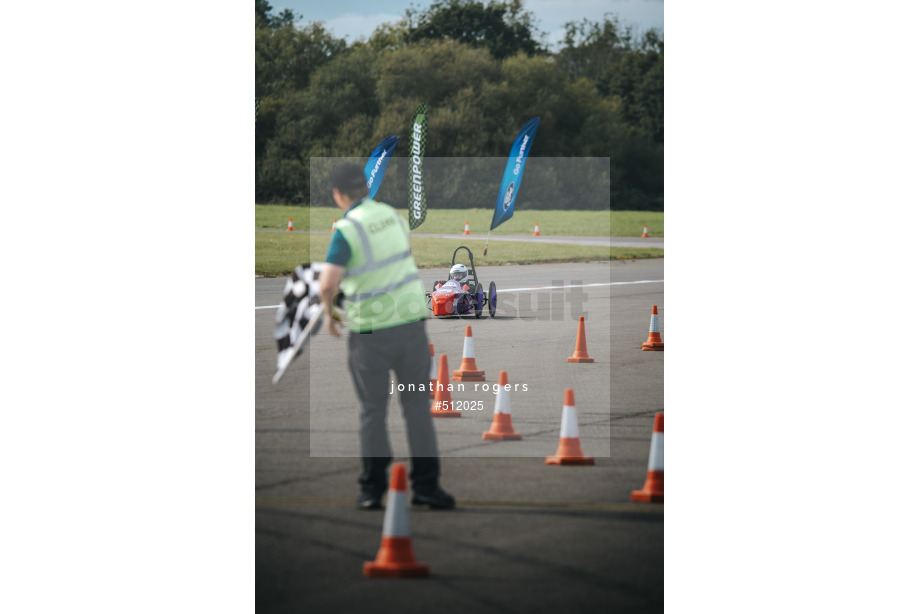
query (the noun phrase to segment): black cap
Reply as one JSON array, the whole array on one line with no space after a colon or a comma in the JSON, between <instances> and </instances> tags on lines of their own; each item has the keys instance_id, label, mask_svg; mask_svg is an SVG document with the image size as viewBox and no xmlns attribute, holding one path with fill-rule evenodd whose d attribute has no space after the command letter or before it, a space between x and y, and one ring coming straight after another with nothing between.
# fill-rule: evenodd
<instances>
[{"instance_id":1,"label":"black cap","mask_svg":"<svg viewBox=\"0 0 920 614\"><path fill-rule=\"evenodd\" d=\"M342 192L348 192L366 186L366 180L364 174L363 169L357 165L352 163L345 163L336 168L332 175L330 183L330 189L337 189Z\"/></svg>"}]
</instances>

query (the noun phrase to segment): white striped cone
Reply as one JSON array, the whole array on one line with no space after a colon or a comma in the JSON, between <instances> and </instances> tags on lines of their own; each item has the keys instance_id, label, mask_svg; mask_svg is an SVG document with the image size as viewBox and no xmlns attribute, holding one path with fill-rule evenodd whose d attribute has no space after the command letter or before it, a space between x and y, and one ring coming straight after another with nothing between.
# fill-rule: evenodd
<instances>
[{"instance_id":1,"label":"white striped cone","mask_svg":"<svg viewBox=\"0 0 920 614\"><path fill-rule=\"evenodd\" d=\"M654 304L652 312L648 339L642 343L641 347L643 351L663 351L664 344L661 338L657 305Z\"/></svg>"},{"instance_id":2,"label":"white striped cone","mask_svg":"<svg viewBox=\"0 0 920 614\"><path fill-rule=\"evenodd\" d=\"M510 392L504 387L507 383L507 372L501 370L499 380L499 389L496 395L496 400L493 414L496 415L501 414L510 415Z\"/></svg>"},{"instance_id":3,"label":"white striped cone","mask_svg":"<svg viewBox=\"0 0 920 614\"><path fill-rule=\"evenodd\" d=\"M506 371L501 371L498 380L499 388L497 392L492 424L489 431L483 433L482 440L521 440L522 436L515 432L511 421L510 402L510 393L505 387L508 383L508 375Z\"/></svg>"},{"instance_id":4,"label":"white striped cone","mask_svg":"<svg viewBox=\"0 0 920 614\"><path fill-rule=\"evenodd\" d=\"M465 336L464 341L462 356L462 358L475 358L475 352L473 338L472 336ZM470 329L469 325L466 329Z\"/></svg>"},{"instance_id":5,"label":"white striped cone","mask_svg":"<svg viewBox=\"0 0 920 614\"><path fill-rule=\"evenodd\" d=\"M430 356L430 366L429 375L431 388L430 389L430 398L434 399L438 375L438 365L434 353L433 344L429 344Z\"/></svg>"},{"instance_id":6,"label":"white striped cone","mask_svg":"<svg viewBox=\"0 0 920 614\"><path fill-rule=\"evenodd\" d=\"M648 232L647 225L645 225L644 228L643 233L640 238L647 238L649 237Z\"/></svg>"},{"instance_id":7,"label":"white striped cone","mask_svg":"<svg viewBox=\"0 0 920 614\"><path fill-rule=\"evenodd\" d=\"M333 232L336 230L337 226L337 220L334 218L331 229L332 233Z\"/></svg>"},{"instance_id":8,"label":"white striped cone","mask_svg":"<svg viewBox=\"0 0 920 614\"><path fill-rule=\"evenodd\" d=\"M573 388L565 389L565 397L564 401L559 446L554 456L546 457L545 464L560 465L594 465L594 457L585 457L582 451L579 435L577 413L575 405Z\"/></svg>"},{"instance_id":9,"label":"white striped cone","mask_svg":"<svg viewBox=\"0 0 920 614\"><path fill-rule=\"evenodd\" d=\"M463 413L459 410L455 410L451 397L448 375L450 373L446 354L441 354L439 359L438 370L438 377L435 387L435 393L434 402L430 410L430 416L439 418L444 417L457 418L462 417Z\"/></svg>"},{"instance_id":10,"label":"white striped cone","mask_svg":"<svg viewBox=\"0 0 920 614\"><path fill-rule=\"evenodd\" d=\"M579 432L577 415L577 411L575 407L571 405L564 405L560 432L560 438L579 438Z\"/></svg>"},{"instance_id":11,"label":"white striped cone","mask_svg":"<svg viewBox=\"0 0 920 614\"><path fill-rule=\"evenodd\" d=\"M383 530L383 536L392 538L409 537L410 533L408 511L408 494L407 490L395 490L391 488L388 494L387 504L385 514Z\"/></svg>"},{"instance_id":12,"label":"white striped cone","mask_svg":"<svg viewBox=\"0 0 920 614\"><path fill-rule=\"evenodd\" d=\"M664 494L663 490L664 474L664 441L663 412L656 412L649 457L647 477L642 490L632 491L631 498L634 502L663 502Z\"/></svg>"},{"instance_id":13,"label":"white striped cone","mask_svg":"<svg viewBox=\"0 0 920 614\"><path fill-rule=\"evenodd\" d=\"M287 231L293 231L293 227L292 218L289 218L288 224L287 227Z\"/></svg>"},{"instance_id":14,"label":"white striped cone","mask_svg":"<svg viewBox=\"0 0 920 614\"><path fill-rule=\"evenodd\" d=\"M386 507L381 545L375 560L371 562L365 562L363 568L364 575L370 577L398 578L403 577L427 577L429 573L428 565L416 561L412 547L408 515L408 488L406 468L402 463L396 463L393 467Z\"/></svg>"},{"instance_id":15,"label":"white striped cone","mask_svg":"<svg viewBox=\"0 0 920 614\"><path fill-rule=\"evenodd\" d=\"M532 236L540 236L539 224L540 223L536 222L534 232Z\"/></svg>"},{"instance_id":16,"label":"white striped cone","mask_svg":"<svg viewBox=\"0 0 920 614\"><path fill-rule=\"evenodd\" d=\"M470 233L470 227L468 221L466 221L465 224L464 235L469 235Z\"/></svg>"},{"instance_id":17,"label":"white striped cone","mask_svg":"<svg viewBox=\"0 0 920 614\"><path fill-rule=\"evenodd\" d=\"M663 432L653 432L652 440L650 448L648 471L659 471L663 473L664 469L664 458L663 443L664 433Z\"/></svg>"},{"instance_id":18,"label":"white striped cone","mask_svg":"<svg viewBox=\"0 0 920 614\"><path fill-rule=\"evenodd\" d=\"M480 370L476 364L472 332L472 327L467 324L464 340L463 350L460 368L452 372L452 381L485 381L484 371Z\"/></svg>"}]
</instances>

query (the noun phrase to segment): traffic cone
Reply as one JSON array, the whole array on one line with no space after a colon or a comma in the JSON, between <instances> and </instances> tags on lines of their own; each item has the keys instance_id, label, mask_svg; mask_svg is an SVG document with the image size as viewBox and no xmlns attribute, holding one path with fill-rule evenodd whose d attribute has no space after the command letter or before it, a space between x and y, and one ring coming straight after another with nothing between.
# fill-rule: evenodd
<instances>
[{"instance_id":1,"label":"traffic cone","mask_svg":"<svg viewBox=\"0 0 920 614\"><path fill-rule=\"evenodd\" d=\"M333 232L336 230L337 226L337 220L334 218L331 229L331 232Z\"/></svg>"},{"instance_id":2,"label":"traffic cone","mask_svg":"<svg viewBox=\"0 0 920 614\"><path fill-rule=\"evenodd\" d=\"M449 417L458 418L462 416L462 412L453 409L453 405L449 388L448 372L448 363L446 354L441 354L440 359L438 373L438 379L435 386L435 391L434 402L430 410L432 417Z\"/></svg>"},{"instance_id":3,"label":"traffic cone","mask_svg":"<svg viewBox=\"0 0 920 614\"><path fill-rule=\"evenodd\" d=\"M593 363L594 359L588 356L586 344L584 317L580 315L575 350L573 355L567 359L567 362L572 363Z\"/></svg>"},{"instance_id":4,"label":"traffic cone","mask_svg":"<svg viewBox=\"0 0 920 614\"><path fill-rule=\"evenodd\" d=\"M461 365L459 369L452 372L452 381L485 381L484 371L479 370L475 362L473 338L472 335L472 327L467 324L464 341Z\"/></svg>"},{"instance_id":5,"label":"traffic cone","mask_svg":"<svg viewBox=\"0 0 920 614\"><path fill-rule=\"evenodd\" d=\"M594 457L585 457L581 449L578 427L578 422L573 389L567 388L565 393L559 445L555 455L546 457L545 463L549 465L594 465Z\"/></svg>"},{"instance_id":6,"label":"traffic cone","mask_svg":"<svg viewBox=\"0 0 920 614\"><path fill-rule=\"evenodd\" d=\"M632 491L630 499L634 502L650 502L663 503L664 494L663 490L664 464L663 439L664 435L663 422L663 412L657 412L655 416L649 459L647 477L642 489Z\"/></svg>"},{"instance_id":7,"label":"traffic cone","mask_svg":"<svg viewBox=\"0 0 920 614\"><path fill-rule=\"evenodd\" d=\"M647 238L649 237L648 232L647 225L645 225L644 228L643 233L640 238Z\"/></svg>"},{"instance_id":8,"label":"traffic cone","mask_svg":"<svg viewBox=\"0 0 920 614\"><path fill-rule=\"evenodd\" d=\"M663 351L664 345L660 333L657 305L654 304L651 317L649 335L647 341L642 343L641 347L643 351Z\"/></svg>"},{"instance_id":9,"label":"traffic cone","mask_svg":"<svg viewBox=\"0 0 920 614\"><path fill-rule=\"evenodd\" d=\"M470 229L468 221L466 221L465 226L465 228L463 234L465 235L469 235L470 233Z\"/></svg>"},{"instance_id":10,"label":"traffic cone","mask_svg":"<svg viewBox=\"0 0 920 614\"><path fill-rule=\"evenodd\" d=\"M430 356L430 369L429 373L431 390L430 388L430 398L434 400L438 374L438 367L433 348L433 344L429 344Z\"/></svg>"},{"instance_id":11,"label":"traffic cone","mask_svg":"<svg viewBox=\"0 0 920 614\"><path fill-rule=\"evenodd\" d=\"M508 375L506 371L501 371L499 376L498 383L500 387L497 393L492 423L489 431L483 433L482 440L522 440L521 434L515 432L512 424L510 410L510 399L509 392L505 387L508 383Z\"/></svg>"},{"instance_id":12,"label":"traffic cone","mask_svg":"<svg viewBox=\"0 0 920 614\"><path fill-rule=\"evenodd\" d=\"M292 218L289 218L288 225L286 230L289 231L293 231L293 227Z\"/></svg>"},{"instance_id":13,"label":"traffic cone","mask_svg":"<svg viewBox=\"0 0 920 614\"><path fill-rule=\"evenodd\" d=\"M367 577L386 578L412 578L429 577L429 566L416 560L412 546L409 527L407 475L405 464L395 462L393 466L385 513L381 544L375 560L363 563L363 575Z\"/></svg>"},{"instance_id":14,"label":"traffic cone","mask_svg":"<svg viewBox=\"0 0 920 614\"><path fill-rule=\"evenodd\" d=\"M535 227L534 232L532 236L540 236L539 224L538 221L535 225Z\"/></svg>"}]
</instances>

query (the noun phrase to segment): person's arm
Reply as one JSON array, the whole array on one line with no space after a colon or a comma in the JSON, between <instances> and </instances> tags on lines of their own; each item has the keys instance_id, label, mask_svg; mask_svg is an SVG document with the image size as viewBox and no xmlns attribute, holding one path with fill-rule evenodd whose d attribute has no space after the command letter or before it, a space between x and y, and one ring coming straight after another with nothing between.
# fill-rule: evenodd
<instances>
[{"instance_id":1,"label":"person's arm","mask_svg":"<svg viewBox=\"0 0 920 614\"><path fill-rule=\"evenodd\" d=\"M334 298L337 291L344 272L344 266L333 264L327 262L320 273L319 279L320 287L320 293L326 317L326 323L327 331L334 337L340 337L339 328L342 324L334 315Z\"/></svg>"}]
</instances>

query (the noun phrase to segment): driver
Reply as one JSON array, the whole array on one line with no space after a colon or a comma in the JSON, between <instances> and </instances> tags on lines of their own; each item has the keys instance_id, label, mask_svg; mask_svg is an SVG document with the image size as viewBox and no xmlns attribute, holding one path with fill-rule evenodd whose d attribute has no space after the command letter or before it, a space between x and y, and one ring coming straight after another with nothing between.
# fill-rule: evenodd
<instances>
[{"instance_id":1,"label":"driver","mask_svg":"<svg viewBox=\"0 0 920 614\"><path fill-rule=\"evenodd\" d=\"M467 283L469 275L468 268L462 264L456 264L451 267L449 274L449 278L459 283L464 291L469 291L470 289ZM441 287L442 284L438 284L436 289Z\"/></svg>"}]
</instances>

